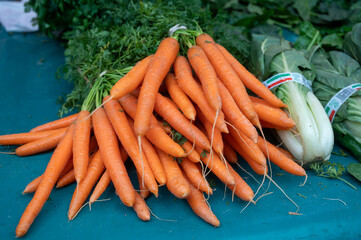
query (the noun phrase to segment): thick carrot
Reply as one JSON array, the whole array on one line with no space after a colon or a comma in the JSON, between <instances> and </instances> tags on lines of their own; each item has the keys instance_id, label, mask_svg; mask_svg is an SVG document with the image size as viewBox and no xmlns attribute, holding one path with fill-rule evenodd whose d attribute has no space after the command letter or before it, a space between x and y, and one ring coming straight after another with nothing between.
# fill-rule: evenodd
<instances>
[{"instance_id":1,"label":"thick carrot","mask_svg":"<svg viewBox=\"0 0 361 240\"><path fill-rule=\"evenodd\" d=\"M65 133L65 132L67 128L60 128L62 129L57 129L45 131L38 132L24 133L13 134L3 135L0 136L0 145L21 145L38 140L44 138L57 132L61 132Z\"/></svg>"},{"instance_id":2,"label":"thick carrot","mask_svg":"<svg viewBox=\"0 0 361 240\"><path fill-rule=\"evenodd\" d=\"M146 185L142 184L142 179L140 175L139 174L138 172L137 175L139 187L139 192L140 196L144 199L148 197L149 196L150 192Z\"/></svg>"},{"instance_id":3,"label":"thick carrot","mask_svg":"<svg viewBox=\"0 0 361 240\"><path fill-rule=\"evenodd\" d=\"M188 196L187 201L190 206L196 215L198 216L208 223L216 227L217 227L221 224L217 218L211 210L209 206L206 201L207 201L204 197L203 193L197 189L197 187L192 184L185 174L184 175L185 179L189 183L191 190L189 197Z\"/></svg>"},{"instance_id":4,"label":"thick carrot","mask_svg":"<svg viewBox=\"0 0 361 240\"><path fill-rule=\"evenodd\" d=\"M280 151L272 144L260 137L259 137L258 141L258 145L266 156L267 152L271 161L285 171L294 175L301 176L305 176L306 174L305 170L299 165L291 159L290 159Z\"/></svg>"},{"instance_id":5,"label":"thick carrot","mask_svg":"<svg viewBox=\"0 0 361 240\"><path fill-rule=\"evenodd\" d=\"M228 132L227 127L224 121L224 115L221 110L216 120L216 112L217 111L213 109L209 103L206 96L198 82L193 78L191 66L189 64L186 58L182 56L178 56L175 61L174 65L174 69L176 76L176 80L178 85L196 104L200 109L205 116L212 124L216 121L216 127L223 132Z\"/></svg>"},{"instance_id":6,"label":"thick carrot","mask_svg":"<svg viewBox=\"0 0 361 240\"><path fill-rule=\"evenodd\" d=\"M249 89L262 98L276 107L286 107L286 105L279 99L266 87L251 73L240 63L239 63L237 59L232 56L224 47L216 43L217 47L230 64L244 85Z\"/></svg>"},{"instance_id":7,"label":"thick carrot","mask_svg":"<svg viewBox=\"0 0 361 240\"><path fill-rule=\"evenodd\" d=\"M83 110L79 112L75 125L75 129L73 139L73 158L74 170L75 178L78 184L82 181L86 174L89 162L89 147L91 128L91 119L90 112L86 110Z\"/></svg>"},{"instance_id":8,"label":"thick carrot","mask_svg":"<svg viewBox=\"0 0 361 240\"><path fill-rule=\"evenodd\" d=\"M76 120L78 113L71 115L54 121L46 123L47 124L40 125L32 129L30 132L35 132L51 130L56 129L67 127Z\"/></svg>"},{"instance_id":9,"label":"thick carrot","mask_svg":"<svg viewBox=\"0 0 361 240\"><path fill-rule=\"evenodd\" d=\"M241 199L245 201L250 201L253 199L254 195L254 193L250 186L246 183L238 173L229 165L228 168L229 172L231 173L235 180L235 185L227 185L228 188L237 196Z\"/></svg>"},{"instance_id":10,"label":"thick carrot","mask_svg":"<svg viewBox=\"0 0 361 240\"><path fill-rule=\"evenodd\" d=\"M227 120L231 124L238 129L240 129L244 134L255 142L257 142L257 138L258 134L256 129L249 120L249 119L244 116L244 115L238 107L232 96L228 90L221 81L218 81L218 85L222 100L222 109L225 115Z\"/></svg>"},{"instance_id":11,"label":"thick carrot","mask_svg":"<svg viewBox=\"0 0 361 240\"><path fill-rule=\"evenodd\" d=\"M244 86L238 76L223 55L218 49L212 38L207 34L200 34L196 39L197 45L201 47L204 51L212 64L213 67L220 79L225 85L233 97L235 101L243 113L252 123L258 127L260 127L258 116L254 110L248 95Z\"/></svg>"},{"instance_id":12,"label":"thick carrot","mask_svg":"<svg viewBox=\"0 0 361 240\"><path fill-rule=\"evenodd\" d=\"M171 98L174 102L180 109L187 118L194 121L196 116L196 111L192 103L187 96L183 91L177 84L174 74L170 73L166 76L165 80L165 85Z\"/></svg>"},{"instance_id":13,"label":"thick carrot","mask_svg":"<svg viewBox=\"0 0 361 240\"><path fill-rule=\"evenodd\" d=\"M136 192L135 191L136 200L133 206L134 211L137 213L138 218L144 221L149 221L150 219L150 212L148 207L144 199Z\"/></svg>"},{"instance_id":14,"label":"thick carrot","mask_svg":"<svg viewBox=\"0 0 361 240\"><path fill-rule=\"evenodd\" d=\"M180 133L190 141L195 141L196 145L204 149L209 150L210 148L210 143L205 135L197 128L172 104L170 99L162 96L161 94L157 94L155 105L155 111L166 121L177 131Z\"/></svg>"},{"instance_id":15,"label":"thick carrot","mask_svg":"<svg viewBox=\"0 0 361 240\"><path fill-rule=\"evenodd\" d=\"M177 55L179 50L179 45L178 41L173 38L168 37L162 40L151 62L147 72L144 79L141 89L139 97L139 102L137 106L136 115L134 119L135 123L134 126L136 134L141 136L145 135L148 130L151 117L154 107L155 100L160 86L163 80L167 74Z\"/></svg>"},{"instance_id":16,"label":"thick carrot","mask_svg":"<svg viewBox=\"0 0 361 240\"><path fill-rule=\"evenodd\" d=\"M211 107L216 111L220 111L222 107L222 103L218 88L217 81L217 75L211 63L204 52L201 47L195 46L191 46L193 47L189 48L187 53L189 61L191 65L198 77L202 84L202 88Z\"/></svg>"},{"instance_id":17,"label":"thick carrot","mask_svg":"<svg viewBox=\"0 0 361 240\"><path fill-rule=\"evenodd\" d=\"M47 151L52 149L55 148L63 137L65 133L65 131L61 130L63 131L58 131L50 135L40 139L23 145L16 148L15 153L19 156L28 156Z\"/></svg>"},{"instance_id":18,"label":"thick carrot","mask_svg":"<svg viewBox=\"0 0 361 240\"><path fill-rule=\"evenodd\" d=\"M127 206L132 207L135 202L135 191L129 177L125 167L122 161L120 153L116 134L103 108L98 108L98 110L93 113L92 118L93 127L96 138L100 149L101 157L109 175L117 191L122 202Z\"/></svg>"},{"instance_id":19,"label":"thick carrot","mask_svg":"<svg viewBox=\"0 0 361 240\"><path fill-rule=\"evenodd\" d=\"M237 154L233 148L229 145L227 141L223 141L224 145L223 153L227 161L231 163L236 163L238 160Z\"/></svg>"},{"instance_id":20,"label":"thick carrot","mask_svg":"<svg viewBox=\"0 0 361 240\"><path fill-rule=\"evenodd\" d=\"M172 140L164 131L161 127L159 127L157 119L152 115L150 123L150 127L146 135L150 142L163 151L175 157L184 157L185 153L181 146ZM119 100L119 101L126 112L130 117L134 119L137 105L137 100L135 96L131 94L127 94Z\"/></svg>"},{"instance_id":21,"label":"thick carrot","mask_svg":"<svg viewBox=\"0 0 361 240\"><path fill-rule=\"evenodd\" d=\"M113 86L110 92L111 97L114 99L118 99L136 89L142 82L148 69L148 68L153 57L153 55L150 55L137 63L132 69Z\"/></svg>"},{"instance_id":22,"label":"thick carrot","mask_svg":"<svg viewBox=\"0 0 361 240\"><path fill-rule=\"evenodd\" d=\"M181 166L186 175L192 184L198 189L208 194L212 194L213 192L207 180L203 176L201 171L199 167L196 163L192 162L187 158L183 158L181 161Z\"/></svg>"},{"instance_id":23,"label":"thick carrot","mask_svg":"<svg viewBox=\"0 0 361 240\"><path fill-rule=\"evenodd\" d=\"M224 183L228 185L232 185L236 183L233 176L228 172L227 167L220 159L216 154L211 155L200 148L196 147L197 152L199 153L201 157L201 161Z\"/></svg>"},{"instance_id":24,"label":"thick carrot","mask_svg":"<svg viewBox=\"0 0 361 240\"><path fill-rule=\"evenodd\" d=\"M70 125L67 131L57 147L54 152L43 175L43 178L38 187L32 199L26 208L22 216L16 229L16 236L20 237L26 234L28 230L45 203L48 198L55 183L64 168L72 153L72 147L74 127L73 125Z\"/></svg>"},{"instance_id":25,"label":"thick carrot","mask_svg":"<svg viewBox=\"0 0 361 240\"><path fill-rule=\"evenodd\" d=\"M104 171L105 167L103 163L100 155L100 151L97 151L92 159L91 163L89 165L88 169L84 178L80 183L78 183L76 188L74 191L69 208L68 214L68 218L69 220L73 220L79 210L87 198L93 187Z\"/></svg>"},{"instance_id":26,"label":"thick carrot","mask_svg":"<svg viewBox=\"0 0 361 240\"><path fill-rule=\"evenodd\" d=\"M222 134L220 130L216 128L213 128L212 124L208 121L199 109L197 109L198 119L201 121L204 128L206 132L207 136L209 140L212 144L212 148L218 153L222 153L223 151L224 146L222 138Z\"/></svg>"},{"instance_id":27,"label":"thick carrot","mask_svg":"<svg viewBox=\"0 0 361 240\"><path fill-rule=\"evenodd\" d=\"M184 177L178 164L176 160L175 160L170 156L162 151L158 149L156 149L167 177L166 185L168 189L172 194L178 198L183 199L188 197L191 191L190 187L188 183Z\"/></svg>"},{"instance_id":28,"label":"thick carrot","mask_svg":"<svg viewBox=\"0 0 361 240\"><path fill-rule=\"evenodd\" d=\"M193 148L193 143L189 141L186 141L181 145L184 149L187 155L187 158L191 161L195 163L200 162L200 156L196 150L194 149Z\"/></svg>"},{"instance_id":29,"label":"thick carrot","mask_svg":"<svg viewBox=\"0 0 361 240\"><path fill-rule=\"evenodd\" d=\"M118 101L113 99L106 101L111 97L107 96L103 99L105 110L112 125L122 145L129 155L133 162L137 170L144 180L145 184L153 194L158 195L158 186L156 182L155 178L151 169L147 158L142 149L141 153L140 151L137 140L133 130L129 124L129 123L123 109Z\"/></svg>"}]
</instances>

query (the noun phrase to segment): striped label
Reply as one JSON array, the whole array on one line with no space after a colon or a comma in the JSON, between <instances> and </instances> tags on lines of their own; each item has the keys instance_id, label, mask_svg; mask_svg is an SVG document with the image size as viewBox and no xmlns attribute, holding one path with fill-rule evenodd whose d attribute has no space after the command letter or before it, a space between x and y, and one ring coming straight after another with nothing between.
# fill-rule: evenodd
<instances>
[{"instance_id":1,"label":"striped label","mask_svg":"<svg viewBox=\"0 0 361 240\"><path fill-rule=\"evenodd\" d=\"M361 89L361 85L360 83L356 83L348 86L344 88L334 95L326 105L325 108L325 110L328 116L331 123L332 123L337 111L346 100L353 94L358 90Z\"/></svg>"},{"instance_id":2,"label":"striped label","mask_svg":"<svg viewBox=\"0 0 361 240\"><path fill-rule=\"evenodd\" d=\"M270 78L263 82L264 85L269 89L271 89L280 85L286 82L292 81L303 85L309 89L311 91L312 91L311 84L312 86L312 82L306 79L305 78L302 74L296 73L280 73Z\"/></svg>"}]
</instances>

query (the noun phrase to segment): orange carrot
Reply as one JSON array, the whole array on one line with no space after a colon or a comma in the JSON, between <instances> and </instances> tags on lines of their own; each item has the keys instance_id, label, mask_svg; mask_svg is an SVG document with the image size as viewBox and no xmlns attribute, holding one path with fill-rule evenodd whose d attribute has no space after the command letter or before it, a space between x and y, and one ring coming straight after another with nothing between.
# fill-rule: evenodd
<instances>
[{"instance_id":1,"label":"orange carrot","mask_svg":"<svg viewBox=\"0 0 361 240\"><path fill-rule=\"evenodd\" d=\"M113 183L117 191L122 202L127 206L132 207L135 202L135 191L129 177L125 167L122 161L120 153L116 134L103 108L98 108L98 110L94 112L92 116L92 120L94 131L99 147L101 155L102 160Z\"/></svg>"},{"instance_id":2,"label":"orange carrot","mask_svg":"<svg viewBox=\"0 0 361 240\"><path fill-rule=\"evenodd\" d=\"M221 224L217 218L211 210L209 206L206 201L207 201L204 197L203 193L197 189L197 187L192 184L188 178L184 175L185 178L188 182L190 186L191 190L189 197L188 196L187 201L190 206L196 215L198 216L208 223L216 227L217 227Z\"/></svg>"},{"instance_id":3,"label":"orange carrot","mask_svg":"<svg viewBox=\"0 0 361 240\"><path fill-rule=\"evenodd\" d=\"M160 122L162 121L158 121L158 126L159 126L163 129L165 133L170 134L172 131L172 129L169 125L169 124L164 121Z\"/></svg>"},{"instance_id":4,"label":"orange carrot","mask_svg":"<svg viewBox=\"0 0 361 240\"><path fill-rule=\"evenodd\" d=\"M187 158L191 161L195 163L200 162L200 156L197 151L196 152L194 148L193 150L193 143L190 142L190 141L186 141L181 145L184 149L187 155Z\"/></svg>"},{"instance_id":5,"label":"orange carrot","mask_svg":"<svg viewBox=\"0 0 361 240\"><path fill-rule=\"evenodd\" d=\"M216 121L216 127L223 132L228 132L227 126L224 121L224 115L222 111L220 111L218 116L216 120L216 110L213 109L209 103L206 96L198 82L193 78L191 66L189 64L186 58L182 56L178 56L175 61L174 65L174 69L176 76L176 80L178 85L196 104L200 109L204 115L213 126L215 119Z\"/></svg>"},{"instance_id":6,"label":"orange carrot","mask_svg":"<svg viewBox=\"0 0 361 240\"><path fill-rule=\"evenodd\" d=\"M228 188L237 196L241 199L245 201L250 201L253 199L254 195L253 191L250 187L241 177L232 167L232 166L229 165L228 168L229 172L231 173L235 180L235 185L227 185Z\"/></svg>"},{"instance_id":7,"label":"orange carrot","mask_svg":"<svg viewBox=\"0 0 361 240\"><path fill-rule=\"evenodd\" d=\"M255 126L260 127L258 116L254 110L248 95L244 86L230 64L228 62L223 55L218 49L213 40L208 34L202 34L197 37L196 41L197 45L201 47L204 51L212 64L215 71L221 80L227 88L233 97L235 101L243 113Z\"/></svg>"},{"instance_id":8,"label":"orange carrot","mask_svg":"<svg viewBox=\"0 0 361 240\"><path fill-rule=\"evenodd\" d=\"M76 182L75 176L74 169L72 169L57 181L56 188L61 188L69 185L75 182Z\"/></svg>"},{"instance_id":9,"label":"orange carrot","mask_svg":"<svg viewBox=\"0 0 361 240\"><path fill-rule=\"evenodd\" d=\"M183 115L176 107L172 104L170 99L162 96L161 94L157 94L155 105L155 111L166 121L177 131L180 133L190 141L195 141L196 145L204 149L209 150L210 148L210 144L206 136L187 119Z\"/></svg>"},{"instance_id":10,"label":"orange carrot","mask_svg":"<svg viewBox=\"0 0 361 240\"><path fill-rule=\"evenodd\" d=\"M203 176L201 171L199 167L200 166L195 163L191 162L188 158L183 158L181 161L181 166L184 172L192 184L198 189L208 194L212 194L213 192L208 182Z\"/></svg>"},{"instance_id":11,"label":"orange carrot","mask_svg":"<svg viewBox=\"0 0 361 240\"><path fill-rule=\"evenodd\" d=\"M295 159L295 158L289 151L284 149L285 148L279 147L276 148L286 156L291 159Z\"/></svg>"},{"instance_id":12,"label":"orange carrot","mask_svg":"<svg viewBox=\"0 0 361 240\"><path fill-rule=\"evenodd\" d=\"M0 145L21 145L38 140L46 137L57 132L61 132L65 133L65 132L67 128L60 128L62 129L57 129L45 131L38 132L24 133L13 134L3 135L0 136Z\"/></svg>"},{"instance_id":13,"label":"orange carrot","mask_svg":"<svg viewBox=\"0 0 361 240\"><path fill-rule=\"evenodd\" d=\"M43 178L38 187L32 199L26 208L22 216L16 229L16 236L19 237L24 236L37 216L48 198L55 183L64 168L72 153L72 144L73 140L72 138L74 130L74 126L70 125L67 131L57 147L54 152L43 175Z\"/></svg>"},{"instance_id":14,"label":"orange carrot","mask_svg":"<svg viewBox=\"0 0 361 240\"><path fill-rule=\"evenodd\" d=\"M146 185L142 184L142 179L140 175L139 174L138 172L137 175L139 187L139 192L140 196L144 199L148 197L149 196L150 192Z\"/></svg>"},{"instance_id":15,"label":"orange carrot","mask_svg":"<svg viewBox=\"0 0 361 240\"><path fill-rule=\"evenodd\" d=\"M222 153L223 151L224 144L223 143L221 131L219 129L213 128L212 124L208 121L199 109L197 108L198 119L202 122L203 127L204 127L207 134L208 139L212 142L212 148L218 153Z\"/></svg>"},{"instance_id":16,"label":"orange carrot","mask_svg":"<svg viewBox=\"0 0 361 240\"><path fill-rule=\"evenodd\" d=\"M187 96L183 91L177 84L174 74L170 73L166 75L165 81L165 85L171 98L174 102L180 109L187 118L194 121L196 116L196 111L192 103Z\"/></svg>"},{"instance_id":17,"label":"orange carrot","mask_svg":"<svg viewBox=\"0 0 361 240\"><path fill-rule=\"evenodd\" d=\"M165 133L161 127L159 127L158 122L152 114L150 123L150 127L146 135L150 142L163 151L175 157L184 157L185 153L181 146L175 142ZM137 100L135 96L131 94L129 94L119 99L119 101L126 112L130 117L134 119L137 105Z\"/></svg>"},{"instance_id":18,"label":"orange carrot","mask_svg":"<svg viewBox=\"0 0 361 240\"><path fill-rule=\"evenodd\" d=\"M273 145L267 141L266 142L263 138L259 137L258 141L258 145L266 156L267 152L268 149L268 151L270 160L275 164L285 171L294 175L301 176L305 176L306 174L305 170L299 165L291 159L290 159L280 151Z\"/></svg>"},{"instance_id":19,"label":"orange carrot","mask_svg":"<svg viewBox=\"0 0 361 240\"><path fill-rule=\"evenodd\" d=\"M83 110L79 112L75 126L75 129L73 139L73 158L74 170L75 178L78 185L82 181L86 174L89 162L89 147L91 128L91 121L90 112L86 110Z\"/></svg>"},{"instance_id":20,"label":"orange carrot","mask_svg":"<svg viewBox=\"0 0 361 240\"><path fill-rule=\"evenodd\" d=\"M150 55L137 63L132 69L113 86L110 92L111 98L116 99L118 99L134 90L140 85L143 80L153 57L153 55Z\"/></svg>"},{"instance_id":21,"label":"orange carrot","mask_svg":"<svg viewBox=\"0 0 361 240\"><path fill-rule=\"evenodd\" d=\"M67 127L76 120L78 113L71 115L48 123L38 126L32 129L30 132L35 132L51 130L56 129Z\"/></svg>"},{"instance_id":22,"label":"orange carrot","mask_svg":"<svg viewBox=\"0 0 361 240\"><path fill-rule=\"evenodd\" d=\"M65 133L65 131L61 130L63 131L58 131L48 136L32 142L30 142L19 147L15 150L15 153L19 156L27 156L32 155L50 150L56 147L61 139L62 139Z\"/></svg>"},{"instance_id":23,"label":"orange carrot","mask_svg":"<svg viewBox=\"0 0 361 240\"><path fill-rule=\"evenodd\" d=\"M217 81L217 75L211 63L204 52L201 47L196 46L192 46L192 47L188 49L188 53L187 53L189 61L191 65L201 82L203 90L210 105L215 111L220 111L222 107L222 103L218 88Z\"/></svg>"},{"instance_id":24,"label":"orange carrot","mask_svg":"<svg viewBox=\"0 0 361 240\"><path fill-rule=\"evenodd\" d=\"M145 184L153 194L158 195L158 186L152 171L149 165L149 161L143 151L140 152L137 140L133 130L130 126L124 111L118 101L114 100L106 101L110 98L107 95L103 100L105 110L114 129L122 145L129 155L133 162L137 170L144 180Z\"/></svg>"},{"instance_id":25,"label":"orange carrot","mask_svg":"<svg viewBox=\"0 0 361 240\"><path fill-rule=\"evenodd\" d=\"M179 45L178 41L173 38L168 37L162 40L151 62L147 72L144 79L141 89L139 97L139 102L137 106L136 115L134 119L135 123L134 124L136 135L144 136L148 130L151 117L154 107L155 100L160 86L163 80L167 74L177 55L179 50Z\"/></svg>"},{"instance_id":26,"label":"orange carrot","mask_svg":"<svg viewBox=\"0 0 361 240\"><path fill-rule=\"evenodd\" d=\"M137 214L138 218L144 221L149 221L150 219L150 212L148 207L146 204L145 200L136 192L135 191L136 200L133 206L133 208Z\"/></svg>"},{"instance_id":27,"label":"orange carrot","mask_svg":"<svg viewBox=\"0 0 361 240\"><path fill-rule=\"evenodd\" d=\"M158 149L156 149L167 177L166 185L168 189L172 194L178 198L183 199L188 197L190 193L191 189L188 183L182 174L181 170L176 160L175 161L172 157Z\"/></svg>"},{"instance_id":28,"label":"orange carrot","mask_svg":"<svg viewBox=\"0 0 361 240\"><path fill-rule=\"evenodd\" d=\"M260 120L260 121L262 128L268 128L282 130L290 130L290 128L277 125L264 121Z\"/></svg>"},{"instance_id":29,"label":"orange carrot","mask_svg":"<svg viewBox=\"0 0 361 240\"><path fill-rule=\"evenodd\" d=\"M224 47L218 44L216 44L218 48L223 55L227 60L237 74L240 79L244 85L256 94L270 103L274 106L277 107L286 107L286 105L279 99L266 87L252 74L240 63L239 63L237 59L232 56Z\"/></svg>"},{"instance_id":30,"label":"orange carrot","mask_svg":"<svg viewBox=\"0 0 361 240\"><path fill-rule=\"evenodd\" d=\"M226 142L228 141L223 141L224 145L223 153L228 162L232 163L236 163L238 160L237 154L233 148Z\"/></svg>"}]
</instances>

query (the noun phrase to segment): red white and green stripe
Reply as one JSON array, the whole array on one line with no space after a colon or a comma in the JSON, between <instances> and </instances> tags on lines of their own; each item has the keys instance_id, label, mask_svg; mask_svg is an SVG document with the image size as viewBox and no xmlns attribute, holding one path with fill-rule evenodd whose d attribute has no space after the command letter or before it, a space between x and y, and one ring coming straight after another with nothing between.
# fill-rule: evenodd
<instances>
[{"instance_id":1,"label":"red white and green stripe","mask_svg":"<svg viewBox=\"0 0 361 240\"><path fill-rule=\"evenodd\" d=\"M295 82L299 83L305 86L311 91L312 91L311 85L312 85L311 81L307 80L302 74L296 73L280 73L270 78L263 82L264 85L269 89L271 89L280 85L284 83L292 81Z\"/></svg>"},{"instance_id":2,"label":"red white and green stripe","mask_svg":"<svg viewBox=\"0 0 361 240\"><path fill-rule=\"evenodd\" d=\"M333 120L337 112L337 111L346 100L353 94L358 90L361 89L361 85L360 83L356 83L348 86L344 88L334 95L326 105L325 108L325 110L328 116L331 123L332 123Z\"/></svg>"}]
</instances>

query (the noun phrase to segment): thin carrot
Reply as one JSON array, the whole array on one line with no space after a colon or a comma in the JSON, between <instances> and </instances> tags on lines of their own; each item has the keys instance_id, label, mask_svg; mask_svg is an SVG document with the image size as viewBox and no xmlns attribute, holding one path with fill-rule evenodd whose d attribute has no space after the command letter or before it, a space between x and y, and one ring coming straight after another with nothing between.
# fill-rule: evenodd
<instances>
[{"instance_id":1,"label":"thin carrot","mask_svg":"<svg viewBox=\"0 0 361 240\"><path fill-rule=\"evenodd\" d=\"M137 136L144 136L148 130L151 117L154 107L155 100L160 86L163 80L167 74L177 55L179 50L179 45L178 41L173 38L169 37L162 40L151 62L145 77L140 91L139 100L137 107L134 126L135 131Z\"/></svg>"},{"instance_id":2,"label":"thin carrot","mask_svg":"<svg viewBox=\"0 0 361 240\"><path fill-rule=\"evenodd\" d=\"M0 145L21 145L38 140L46 137L57 132L65 132L67 128L60 128L62 129L57 129L45 131L26 133L11 134L5 135L1 135L0 138Z\"/></svg>"},{"instance_id":3,"label":"thin carrot","mask_svg":"<svg viewBox=\"0 0 361 240\"><path fill-rule=\"evenodd\" d=\"M267 151L268 151L271 162L272 162L278 166L285 171L294 175L301 176L305 176L306 174L305 170L299 165L291 159L290 159L280 151L272 144L260 137L259 137L258 141L258 145L264 153L265 155Z\"/></svg>"},{"instance_id":4,"label":"thin carrot","mask_svg":"<svg viewBox=\"0 0 361 240\"><path fill-rule=\"evenodd\" d=\"M212 124L208 121L199 109L197 109L198 118L202 123L202 124L206 131L208 139L212 144L212 148L218 153L222 153L223 151L224 146L222 138L222 134L220 130L215 128L213 128Z\"/></svg>"},{"instance_id":5,"label":"thin carrot","mask_svg":"<svg viewBox=\"0 0 361 240\"><path fill-rule=\"evenodd\" d=\"M170 73L166 76L165 80L165 85L171 98L174 102L188 119L191 120L195 121L196 113L196 111L192 103L187 96L183 91L177 84L174 74Z\"/></svg>"},{"instance_id":6,"label":"thin carrot","mask_svg":"<svg viewBox=\"0 0 361 240\"><path fill-rule=\"evenodd\" d=\"M245 201L250 201L253 199L254 195L254 193L250 186L246 183L238 173L229 165L228 168L229 172L231 173L235 180L235 185L227 185L228 188L237 196L241 199Z\"/></svg>"},{"instance_id":7,"label":"thin carrot","mask_svg":"<svg viewBox=\"0 0 361 240\"><path fill-rule=\"evenodd\" d=\"M137 63L132 69L113 86L110 92L111 97L114 99L118 99L136 89L142 82L148 69L148 68L153 57L153 55L150 55Z\"/></svg>"},{"instance_id":8,"label":"thin carrot","mask_svg":"<svg viewBox=\"0 0 361 240\"><path fill-rule=\"evenodd\" d=\"M116 134L103 108L98 108L98 110L94 112L92 116L92 120L94 131L99 147L101 153L101 157L109 175L117 191L122 202L127 206L132 207L135 202L135 191L129 177L125 167L122 161L120 153Z\"/></svg>"},{"instance_id":9,"label":"thin carrot","mask_svg":"<svg viewBox=\"0 0 361 240\"><path fill-rule=\"evenodd\" d=\"M16 229L16 236L20 237L26 234L28 230L45 203L48 198L55 183L64 168L72 153L72 144L73 140L72 138L74 130L74 126L70 125L67 131L57 147L54 152L43 175L43 178L38 187L32 199L26 208L22 216Z\"/></svg>"},{"instance_id":10,"label":"thin carrot","mask_svg":"<svg viewBox=\"0 0 361 240\"><path fill-rule=\"evenodd\" d=\"M227 88L233 97L235 101L243 113L255 126L260 127L258 116L254 110L248 95L244 86L240 79L231 66L217 47L214 42L212 38L207 34L200 34L196 39L197 45L201 47L204 51L212 64L215 71L221 80Z\"/></svg>"},{"instance_id":11,"label":"thin carrot","mask_svg":"<svg viewBox=\"0 0 361 240\"><path fill-rule=\"evenodd\" d=\"M212 194L213 192L208 182L203 176L201 171L199 167L196 163L192 162L187 158L183 158L181 161L181 166L184 172L192 184L198 189L208 194Z\"/></svg>"},{"instance_id":12,"label":"thin carrot","mask_svg":"<svg viewBox=\"0 0 361 240\"><path fill-rule=\"evenodd\" d=\"M262 128L278 129L279 130L290 130L290 128L277 125L264 121L260 120L260 121Z\"/></svg>"},{"instance_id":13,"label":"thin carrot","mask_svg":"<svg viewBox=\"0 0 361 240\"><path fill-rule=\"evenodd\" d=\"M172 129L169 125L169 124L164 121L158 121L158 126L159 126L163 129L165 133L170 134L172 130Z\"/></svg>"},{"instance_id":14,"label":"thin carrot","mask_svg":"<svg viewBox=\"0 0 361 240\"><path fill-rule=\"evenodd\" d=\"M252 74L240 63L239 63L237 59L232 56L224 47L218 44L216 44L218 48L230 64L242 82L246 87L252 91L257 95L264 99L268 102L277 107L286 107L286 105L279 99L266 87Z\"/></svg>"},{"instance_id":15,"label":"thin carrot","mask_svg":"<svg viewBox=\"0 0 361 240\"><path fill-rule=\"evenodd\" d=\"M237 154L233 148L229 145L227 141L223 141L224 145L223 153L228 162L232 163L236 163L238 160Z\"/></svg>"},{"instance_id":16,"label":"thin carrot","mask_svg":"<svg viewBox=\"0 0 361 240\"><path fill-rule=\"evenodd\" d=\"M156 149L167 177L166 185L168 189L172 194L178 198L183 199L188 197L191 191L190 187L188 183L182 174L181 170L176 160L175 160L170 156L162 151L158 149Z\"/></svg>"},{"instance_id":17,"label":"thin carrot","mask_svg":"<svg viewBox=\"0 0 361 240\"><path fill-rule=\"evenodd\" d=\"M74 170L75 178L78 185L84 178L86 174L89 162L89 147L91 128L91 119L90 112L86 110L83 110L79 112L75 125L75 129L73 139L73 154Z\"/></svg>"},{"instance_id":18,"label":"thin carrot","mask_svg":"<svg viewBox=\"0 0 361 240\"><path fill-rule=\"evenodd\" d=\"M187 201L190 206L196 215L198 216L208 223L216 227L217 227L221 224L217 218L211 210L209 206L206 201L207 201L204 197L203 193L197 189L197 187L192 184L189 179L188 180L186 176L184 176L185 178L188 182L190 186L191 190L189 197L188 196Z\"/></svg>"},{"instance_id":19,"label":"thin carrot","mask_svg":"<svg viewBox=\"0 0 361 240\"><path fill-rule=\"evenodd\" d=\"M103 194L106 189L110 184L111 183L111 179L107 171L105 171L98 182L92 194L89 199L89 203L91 204L95 202L95 201L99 199L99 197Z\"/></svg>"},{"instance_id":20,"label":"thin carrot","mask_svg":"<svg viewBox=\"0 0 361 240\"><path fill-rule=\"evenodd\" d=\"M84 178L80 183L78 183L76 188L74 191L69 208L68 214L68 218L69 220L73 220L79 210L87 198L93 187L104 171L105 167L103 163L100 155L100 151L97 151L92 159L91 163L89 165L88 169Z\"/></svg>"},{"instance_id":21,"label":"thin carrot","mask_svg":"<svg viewBox=\"0 0 361 240\"><path fill-rule=\"evenodd\" d=\"M32 129L30 132L35 132L51 130L56 129L67 127L76 120L78 113L71 115L57 120L46 123L42 125L40 125Z\"/></svg>"},{"instance_id":22,"label":"thin carrot","mask_svg":"<svg viewBox=\"0 0 361 240\"><path fill-rule=\"evenodd\" d=\"M150 212L148 207L144 199L136 192L135 191L136 200L133 206L134 211L137 213L138 218L144 221L149 221L150 219Z\"/></svg>"},{"instance_id":23,"label":"thin carrot","mask_svg":"<svg viewBox=\"0 0 361 240\"><path fill-rule=\"evenodd\" d=\"M287 150L281 147L278 147L276 146L279 151L281 152L286 156L291 159L295 159L295 157Z\"/></svg>"},{"instance_id":24,"label":"thin carrot","mask_svg":"<svg viewBox=\"0 0 361 240\"><path fill-rule=\"evenodd\" d=\"M63 176L57 181L56 188L61 188L69 185L75 182L76 182L74 169L71 169L70 171Z\"/></svg>"},{"instance_id":25,"label":"thin carrot","mask_svg":"<svg viewBox=\"0 0 361 240\"><path fill-rule=\"evenodd\" d=\"M23 145L16 148L15 153L19 156L28 156L47 151L52 149L55 148L63 137L65 133L65 131L61 130L63 131L58 131L46 137L40 139Z\"/></svg>"},{"instance_id":26,"label":"thin carrot","mask_svg":"<svg viewBox=\"0 0 361 240\"><path fill-rule=\"evenodd\" d=\"M175 61L174 65L174 69L176 76L176 80L178 85L196 104L200 109L204 115L212 125L216 121L216 127L223 132L228 132L227 126L224 121L224 115L222 111L219 112L217 119L216 120L217 113L211 106L208 101L207 98L200 85L193 77L191 67L186 58L182 56L178 56Z\"/></svg>"},{"instance_id":27,"label":"thin carrot","mask_svg":"<svg viewBox=\"0 0 361 240\"><path fill-rule=\"evenodd\" d=\"M187 155L187 158L191 161L195 163L201 162L200 161L200 156L197 151L193 148L193 143L190 142L190 141L186 141L181 145L184 149Z\"/></svg>"},{"instance_id":28,"label":"thin carrot","mask_svg":"<svg viewBox=\"0 0 361 240\"><path fill-rule=\"evenodd\" d=\"M164 131L161 127L159 127L157 119L152 115L150 123L150 127L146 135L150 142L163 151L175 157L184 157L185 153L181 146L172 140ZM135 96L131 94L127 94L119 100L119 101L126 112L130 117L134 119L137 105L137 100Z\"/></svg>"},{"instance_id":29,"label":"thin carrot","mask_svg":"<svg viewBox=\"0 0 361 240\"><path fill-rule=\"evenodd\" d=\"M180 133L190 141L195 141L196 145L204 149L209 150L210 148L210 143L205 135L197 128L186 118L184 116L176 107L172 104L170 99L162 96L161 94L157 94L155 105L155 111L166 121L177 131Z\"/></svg>"},{"instance_id":30,"label":"thin carrot","mask_svg":"<svg viewBox=\"0 0 361 240\"><path fill-rule=\"evenodd\" d=\"M139 192L140 196L144 199L148 197L150 193L150 192L146 185L142 184L142 179L138 172L137 171L137 175L139 187Z\"/></svg>"},{"instance_id":31,"label":"thin carrot","mask_svg":"<svg viewBox=\"0 0 361 240\"><path fill-rule=\"evenodd\" d=\"M128 121L123 109L118 101L113 99L107 101L111 96L106 96L103 100L105 110L110 121L122 145L129 155L133 162L137 170L144 180L145 184L153 194L158 195L158 186L155 179L153 172L149 165L149 161L145 155L143 150L140 152L135 134Z\"/></svg>"}]
</instances>

